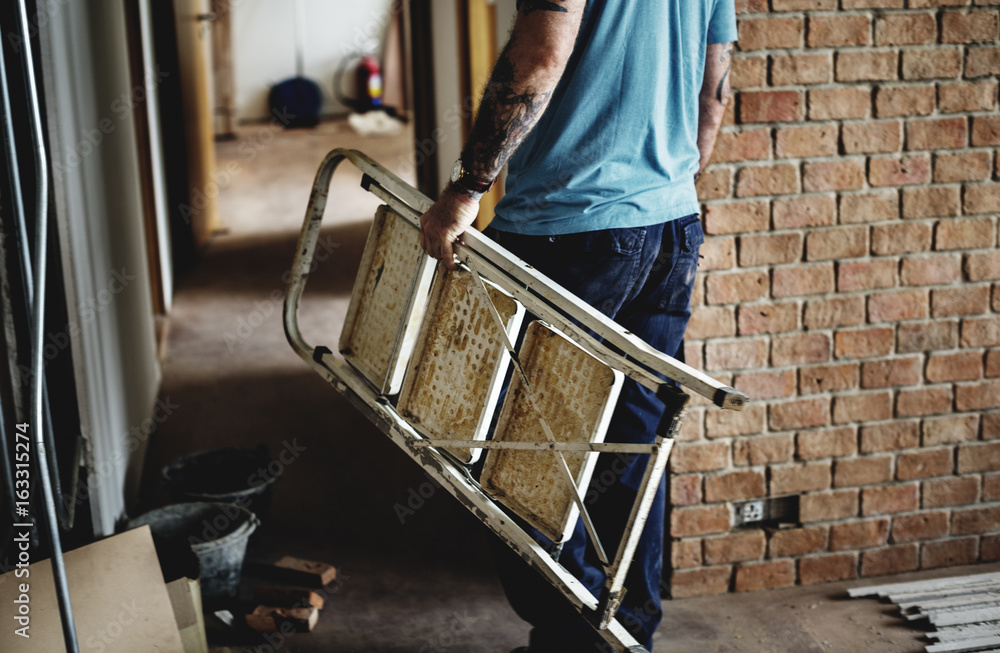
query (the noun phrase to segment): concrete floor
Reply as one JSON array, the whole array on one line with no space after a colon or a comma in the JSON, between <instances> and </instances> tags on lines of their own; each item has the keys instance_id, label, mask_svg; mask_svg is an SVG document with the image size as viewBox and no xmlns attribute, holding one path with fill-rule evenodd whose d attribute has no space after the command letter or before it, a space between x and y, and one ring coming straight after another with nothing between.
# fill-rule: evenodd
<instances>
[{"instance_id":1,"label":"concrete floor","mask_svg":"<svg viewBox=\"0 0 1000 653\"><path fill-rule=\"evenodd\" d=\"M274 457L288 443L302 450L285 466L270 510L252 542L248 557L265 561L285 554L334 563L343 574L314 631L281 642L280 651L364 653L503 653L526 643L528 630L507 605L487 552L490 534L443 491L435 491L418 468L300 361L285 341L281 325L282 277L290 265L315 170L329 148L350 147L363 150L405 178L413 179L409 132L394 138L360 138L340 121L309 130L283 132L266 126L243 126L239 140L218 145L219 167L230 172L230 181L221 194L221 212L228 231L212 240L197 267L177 282L161 391L176 408L151 439L141 501L144 509L168 502L158 482L160 466L179 455L223 446L267 444ZM921 635L890 614L890 607L871 600L846 600L844 583L691 599L665 603L666 616L657 638L657 651L922 652ZM345 165L335 176L322 239L329 255L312 276L302 309L304 334L311 343L335 345L375 201L358 187L361 175ZM245 645L252 643L214 624L214 644ZM395 508L412 500L416 511L401 521ZM948 575L960 569L909 575L905 578ZM889 582L883 577L857 583ZM986 565L965 572L1000 568Z\"/></svg>"}]
</instances>

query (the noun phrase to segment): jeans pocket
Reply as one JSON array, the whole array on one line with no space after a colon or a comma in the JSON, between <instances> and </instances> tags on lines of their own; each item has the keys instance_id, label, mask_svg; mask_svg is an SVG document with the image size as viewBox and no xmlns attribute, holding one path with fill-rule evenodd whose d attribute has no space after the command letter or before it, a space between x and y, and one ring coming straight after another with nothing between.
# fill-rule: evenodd
<instances>
[{"instance_id":1,"label":"jeans pocket","mask_svg":"<svg viewBox=\"0 0 1000 653\"><path fill-rule=\"evenodd\" d=\"M694 215L679 220L675 230L669 271L660 305L668 311L687 313L690 309L690 304L698 263L700 247L705 240L699 216ZM666 237L663 246L667 247Z\"/></svg>"}]
</instances>

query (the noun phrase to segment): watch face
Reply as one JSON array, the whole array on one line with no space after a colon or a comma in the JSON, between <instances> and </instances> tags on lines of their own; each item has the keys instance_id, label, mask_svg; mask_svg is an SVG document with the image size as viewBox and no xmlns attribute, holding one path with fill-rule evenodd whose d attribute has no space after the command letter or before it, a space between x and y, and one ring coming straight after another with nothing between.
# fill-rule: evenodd
<instances>
[{"instance_id":1,"label":"watch face","mask_svg":"<svg viewBox=\"0 0 1000 653\"><path fill-rule=\"evenodd\" d=\"M461 176L463 169L463 167L461 159L457 159L454 163L450 179L453 183L457 182Z\"/></svg>"}]
</instances>

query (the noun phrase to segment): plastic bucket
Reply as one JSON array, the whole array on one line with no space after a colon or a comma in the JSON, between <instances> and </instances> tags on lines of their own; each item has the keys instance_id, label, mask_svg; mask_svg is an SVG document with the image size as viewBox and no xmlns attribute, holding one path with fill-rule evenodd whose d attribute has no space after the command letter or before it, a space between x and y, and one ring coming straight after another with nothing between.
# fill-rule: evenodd
<instances>
[{"instance_id":1,"label":"plastic bucket","mask_svg":"<svg viewBox=\"0 0 1000 653\"><path fill-rule=\"evenodd\" d=\"M234 504L195 502L171 505L151 511L129 521L129 529L148 524L154 536L173 542L186 542L198 558L201 575L201 589L205 601L236 596L248 539L260 523L257 517L247 509Z\"/></svg>"},{"instance_id":2,"label":"plastic bucket","mask_svg":"<svg viewBox=\"0 0 1000 653\"><path fill-rule=\"evenodd\" d=\"M254 448L229 447L190 454L174 460L162 468L161 473L165 486L173 501L180 502L208 502L233 503L250 509L259 517L263 517L270 502L274 484L280 476L281 468L274 469L273 461L265 444Z\"/></svg>"}]
</instances>

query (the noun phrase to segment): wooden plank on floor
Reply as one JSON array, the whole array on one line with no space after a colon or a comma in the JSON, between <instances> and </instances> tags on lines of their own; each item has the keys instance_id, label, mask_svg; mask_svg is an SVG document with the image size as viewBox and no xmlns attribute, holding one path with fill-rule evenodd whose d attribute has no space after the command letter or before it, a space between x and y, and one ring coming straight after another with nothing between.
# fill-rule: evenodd
<instances>
[{"instance_id":1,"label":"wooden plank on floor","mask_svg":"<svg viewBox=\"0 0 1000 653\"><path fill-rule=\"evenodd\" d=\"M998 619L998 608L994 607L990 607L941 615L930 615L929 620L931 624L939 628L947 626L952 626L994 620Z\"/></svg>"},{"instance_id":2,"label":"wooden plank on floor","mask_svg":"<svg viewBox=\"0 0 1000 653\"><path fill-rule=\"evenodd\" d=\"M976 574L967 576L933 579L927 580L852 588L848 590L848 595L852 598L875 595L884 595L895 592L915 591L919 589L933 589L952 586L957 582L980 582L986 580L1000 580L1000 572L992 572L994 573Z\"/></svg>"},{"instance_id":3,"label":"wooden plank on floor","mask_svg":"<svg viewBox=\"0 0 1000 653\"><path fill-rule=\"evenodd\" d=\"M988 636L979 638L965 640L961 642L948 642L937 644L928 645L925 649L926 653L969 653L982 651L986 649L1000 647L1000 636Z\"/></svg>"},{"instance_id":4,"label":"wooden plank on floor","mask_svg":"<svg viewBox=\"0 0 1000 653\"><path fill-rule=\"evenodd\" d=\"M941 628L934 632L928 633L928 637L942 642L951 641L958 641L980 637L1000 635L1000 621L990 621L952 626Z\"/></svg>"}]
</instances>

